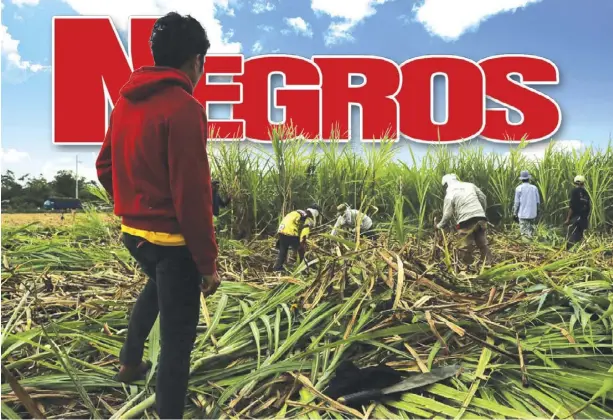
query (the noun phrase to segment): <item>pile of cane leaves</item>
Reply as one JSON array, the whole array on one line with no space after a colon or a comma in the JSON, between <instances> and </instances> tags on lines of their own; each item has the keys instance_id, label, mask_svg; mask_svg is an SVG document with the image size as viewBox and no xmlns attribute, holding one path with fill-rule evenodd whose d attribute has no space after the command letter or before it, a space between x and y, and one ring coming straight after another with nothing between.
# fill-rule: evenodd
<instances>
[{"instance_id":1,"label":"pile of cane leaves","mask_svg":"<svg viewBox=\"0 0 613 420\"><path fill-rule=\"evenodd\" d=\"M419 241L409 234L402 244L383 234L374 242L337 238L317 233L307 254L309 266L288 264L294 272L281 276L269 272L275 255L273 238L243 242L221 239L219 268L224 281L216 294L203 302L199 332L192 357L186 418L613 418L613 239L594 236L573 252L565 251L559 238L543 237L525 243L511 233L494 233L491 240L497 263L492 268L459 265L448 238L431 235ZM132 303L146 280L118 241L117 227L90 214L89 219L62 230L35 225L2 229L2 418L27 418L37 414L49 418L154 418L155 372L143 381L129 386L113 381ZM357 409L348 408L322 394L340 362L350 360L360 367L382 363L399 370L422 373L438 366L460 363L463 369L455 378L404 394L399 400L382 401ZM145 355L154 362L160 351L157 323L149 338ZM5 370L18 384L8 383Z\"/></svg>"}]
</instances>

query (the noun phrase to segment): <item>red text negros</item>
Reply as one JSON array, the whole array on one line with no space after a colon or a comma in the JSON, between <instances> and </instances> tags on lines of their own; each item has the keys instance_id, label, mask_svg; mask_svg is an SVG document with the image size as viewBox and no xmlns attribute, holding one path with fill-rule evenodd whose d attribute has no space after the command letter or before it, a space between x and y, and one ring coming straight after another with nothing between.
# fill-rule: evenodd
<instances>
[{"instance_id":1,"label":"red text negros","mask_svg":"<svg viewBox=\"0 0 613 420\"><path fill-rule=\"evenodd\" d=\"M271 105L283 109L283 123L290 124L307 138L349 140L351 131L350 114L351 105L361 106L361 136L364 140L397 139L399 134L418 142L460 142L479 136L494 141L536 141L548 138L557 131L561 123L561 111L556 101L529 86L559 83L559 72L554 63L541 57L524 55L505 55L489 57L477 62L457 56L427 56L414 58L399 64L384 58L373 56L315 56L310 59L288 55L267 55L244 59L243 55L207 55L205 70L208 75L233 77L231 83L211 83L204 76L193 94L203 105L232 104L231 119L208 121L217 140L248 138L255 141L270 142L270 131L276 124L270 118ZM108 101L118 101L120 88L127 82L133 69L154 64L148 42L155 18L131 18L129 33L129 53L125 52L112 21L106 17L55 17L53 28L53 143L58 144L102 144L108 123ZM433 120L433 77L444 74L447 82L446 95L447 119L441 124ZM486 97L520 113L521 122L510 122L507 108L486 108ZM270 95L270 80L273 74L282 74L285 84ZM363 84L351 85L351 76L361 75ZM514 74L520 81L510 79Z\"/></svg>"}]
</instances>

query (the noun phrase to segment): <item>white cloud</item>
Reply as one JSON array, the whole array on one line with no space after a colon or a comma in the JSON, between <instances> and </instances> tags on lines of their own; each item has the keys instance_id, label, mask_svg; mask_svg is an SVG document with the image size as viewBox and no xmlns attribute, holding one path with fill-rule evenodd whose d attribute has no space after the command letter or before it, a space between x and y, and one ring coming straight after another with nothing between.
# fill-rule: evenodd
<instances>
[{"instance_id":1,"label":"white cloud","mask_svg":"<svg viewBox=\"0 0 613 420\"><path fill-rule=\"evenodd\" d=\"M313 37L313 32L309 23L308 23L301 17L296 17L294 18L284 18L285 22L296 34L303 35L307 37Z\"/></svg>"},{"instance_id":2,"label":"white cloud","mask_svg":"<svg viewBox=\"0 0 613 420\"><path fill-rule=\"evenodd\" d=\"M362 20L375 14L376 12L375 6L381 5L392 0L311 0L311 8L316 13L322 13L332 17L335 21L331 23L327 32L324 37L325 44L328 46L340 43L346 41L354 41L351 32Z\"/></svg>"},{"instance_id":3,"label":"white cloud","mask_svg":"<svg viewBox=\"0 0 613 420\"><path fill-rule=\"evenodd\" d=\"M48 180L53 179L60 170L70 171L74 174L76 170L76 164L74 156L72 157L64 157L54 160L46 162L41 169L41 174ZM79 178L83 177L89 180L97 181L97 173L94 161L90 160L85 160L85 156L80 155L79 158L78 174Z\"/></svg>"},{"instance_id":4,"label":"white cloud","mask_svg":"<svg viewBox=\"0 0 613 420\"><path fill-rule=\"evenodd\" d=\"M241 51L241 44L237 42L231 42L229 34L224 34L221 22L216 17L216 12L231 13L230 3L234 0L209 0L205 1L181 0L96 0L62 0L80 15L95 15L110 16L117 27L123 31L127 31L130 16L161 16L171 11L183 14L189 14L200 21L205 28L211 44L210 53L237 53Z\"/></svg>"},{"instance_id":5,"label":"white cloud","mask_svg":"<svg viewBox=\"0 0 613 420\"><path fill-rule=\"evenodd\" d=\"M11 3L18 6L18 7L29 6L35 6L39 4L39 0L11 0Z\"/></svg>"},{"instance_id":6,"label":"white cloud","mask_svg":"<svg viewBox=\"0 0 613 420\"><path fill-rule=\"evenodd\" d=\"M13 148L8 149L0 148L0 159L2 163L8 163L12 164L19 163L25 160L29 160L30 158L29 154L26 152L19 151Z\"/></svg>"},{"instance_id":7,"label":"white cloud","mask_svg":"<svg viewBox=\"0 0 613 420\"><path fill-rule=\"evenodd\" d=\"M260 54L263 50L263 46L261 42L260 41L256 41L253 45L251 51L255 54Z\"/></svg>"},{"instance_id":8,"label":"white cloud","mask_svg":"<svg viewBox=\"0 0 613 420\"><path fill-rule=\"evenodd\" d=\"M230 41L231 36L224 33L221 23L215 16L217 12L222 12L230 16L234 16L234 9L229 6L235 0L208 0L195 2L190 0L73 0L61 0L81 15L93 15L110 16L119 30L127 32L130 16L161 16L171 11L175 11L182 14L189 14L200 21L205 28L211 44L210 53L237 53L241 51L241 43ZM18 6L36 6L40 0L11 0L12 3ZM269 2L263 2L266 7ZM257 0L256 4L263 1ZM274 5L270 5L274 10Z\"/></svg>"},{"instance_id":9,"label":"white cloud","mask_svg":"<svg viewBox=\"0 0 613 420\"><path fill-rule=\"evenodd\" d=\"M258 14L269 12L275 9L275 5L270 2L266 0L256 0L253 5L252 10L253 13Z\"/></svg>"},{"instance_id":10,"label":"white cloud","mask_svg":"<svg viewBox=\"0 0 613 420\"><path fill-rule=\"evenodd\" d=\"M438 36L447 41L457 40L461 35L470 30L475 30L482 22L495 15L506 12L512 12L542 0L465 0L461 1L455 0L425 0L418 6L414 4L413 9L416 21L424 25L430 34Z\"/></svg>"},{"instance_id":11,"label":"white cloud","mask_svg":"<svg viewBox=\"0 0 613 420\"><path fill-rule=\"evenodd\" d=\"M258 25L257 28L265 32L271 32L275 29L272 26L268 25Z\"/></svg>"},{"instance_id":12,"label":"white cloud","mask_svg":"<svg viewBox=\"0 0 613 420\"><path fill-rule=\"evenodd\" d=\"M2 55L8 62L8 67L14 69L29 71L35 73L49 69L49 66L46 66L28 61L22 58L18 50L20 41L12 38L6 26L2 25L0 27L1 51Z\"/></svg>"},{"instance_id":13,"label":"white cloud","mask_svg":"<svg viewBox=\"0 0 613 420\"><path fill-rule=\"evenodd\" d=\"M328 31L324 38L325 44L328 46L339 44L343 42L350 42L354 41L354 37L352 36L351 31L355 24L351 21L341 21L330 24Z\"/></svg>"},{"instance_id":14,"label":"white cloud","mask_svg":"<svg viewBox=\"0 0 613 420\"><path fill-rule=\"evenodd\" d=\"M579 140L552 140L550 141L542 141L528 144L521 152L528 160L542 160L548 147L553 143L553 152L565 152L580 151L585 148L585 144Z\"/></svg>"},{"instance_id":15,"label":"white cloud","mask_svg":"<svg viewBox=\"0 0 613 420\"><path fill-rule=\"evenodd\" d=\"M411 17L405 14L400 14L402 15L397 16L397 18L403 25L411 22Z\"/></svg>"}]
</instances>

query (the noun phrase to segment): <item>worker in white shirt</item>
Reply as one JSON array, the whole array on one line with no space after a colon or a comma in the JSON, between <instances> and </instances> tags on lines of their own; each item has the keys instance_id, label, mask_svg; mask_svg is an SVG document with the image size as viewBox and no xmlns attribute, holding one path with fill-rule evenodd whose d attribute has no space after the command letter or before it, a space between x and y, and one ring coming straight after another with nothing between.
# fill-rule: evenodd
<instances>
[{"instance_id":1,"label":"worker in white shirt","mask_svg":"<svg viewBox=\"0 0 613 420\"><path fill-rule=\"evenodd\" d=\"M443 216L436 228L443 229L455 217L457 231L460 235L460 242L458 249L464 262L469 265L473 259L472 255L475 245L480 251L482 257L488 264L493 260L488 244L486 232L488 223L485 211L487 207L485 194L472 183L458 181L456 174L448 174L442 177L442 184L446 191L444 201Z\"/></svg>"},{"instance_id":2,"label":"worker in white shirt","mask_svg":"<svg viewBox=\"0 0 613 420\"><path fill-rule=\"evenodd\" d=\"M540 195L537 187L530 183L531 177L530 173L526 170L522 170L520 173L521 184L516 188L515 193L513 214L516 221L518 221L521 235L527 238L532 238L535 232L536 220L538 213L538 207L540 204Z\"/></svg>"},{"instance_id":3,"label":"worker in white shirt","mask_svg":"<svg viewBox=\"0 0 613 420\"><path fill-rule=\"evenodd\" d=\"M351 208L346 202L337 207L337 220L330 235L335 235L339 229L344 226L348 226L351 231L354 233L359 223L360 229L360 235L370 239L374 238L374 232L372 229L373 223L371 218L363 212Z\"/></svg>"}]
</instances>

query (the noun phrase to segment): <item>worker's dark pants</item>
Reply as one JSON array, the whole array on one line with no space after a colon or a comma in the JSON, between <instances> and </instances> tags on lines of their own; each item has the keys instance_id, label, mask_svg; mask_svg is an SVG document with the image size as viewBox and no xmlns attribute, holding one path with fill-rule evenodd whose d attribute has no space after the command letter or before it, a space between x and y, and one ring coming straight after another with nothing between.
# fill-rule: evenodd
<instances>
[{"instance_id":1,"label":"worker's dark pants","mask_svg":"<svg viewBox=\"0 0 613 420\"><path fill-rule=\"evenodd\" d=\"M585 224L579 223L574 223L569 226L567 234L567 242L566 247L568 251L576 244L582 241L583 237L584 237L584 233L587 227Z\"/></svg>"},{"instance_id":2,"label":"worker's dark pants","mask_svg":"<svg viewBox=\"0 0 613 420\"><path fill-rule=\"evenodd\" d=\"M137 299L129 320L127 337L120 354L121 365L135 366L141 364L145 342L159 313L160 321L161 349L156 380L156 408L161 419L179 419L183 417L190 365L190 357L196 336L196 329L199 318L201 277L189 251L186 246L158 246L137 237L124 233L123 242L149 278L147 283Z\"/></svg>"},{"instance_id":3,"label":"worker's dark pants","mask_svg":"<svg viewBox=\"0 0 613 420\"><path fill-rule=\"evenodd\" d=\"M290 236L282 234L279 234L279 239L277 243L278 247L278 256L276 262L274 266L274 270L281 271L287 259L288 252L290 248L299 253L300 260L304 259L304 253L300 251L299 252L300 240L298 236Z\"/></svg>"},{"instance_id":4,"label":"worker's dark pants","mask_svg":"<svg viewBox=\"0 0 613 420\"><path fill-rule=\"evenodd\" d=\"M376 235L375 231L371 228L364 231L361 231L360 234L363 237L370 240L374 240L376 239Z\"/></svg>"}]
</instances>

